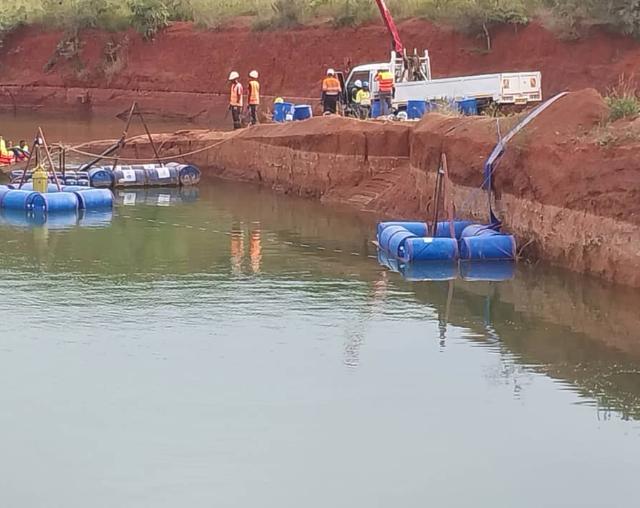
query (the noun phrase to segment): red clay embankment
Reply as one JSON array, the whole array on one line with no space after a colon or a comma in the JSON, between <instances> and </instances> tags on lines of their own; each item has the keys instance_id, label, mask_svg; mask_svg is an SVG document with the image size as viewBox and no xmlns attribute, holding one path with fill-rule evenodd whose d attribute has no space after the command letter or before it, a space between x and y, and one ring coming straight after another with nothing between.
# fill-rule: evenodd
<instances>
[{"instance_id":1,"label":"red clay embankment","mask_svg":"<svg viewBox=\"0 0 640 508\"><path fill-rule=\"evenodd\" d=\"M316 98L325 67L345 68L350 65L388 60L388 35L381 23L355 28L306 27L287 31L257 32L245 27L211 32L201 30L188 23L176 23L162 32L152 41L144 41L133 31L115 33L93 30L80 32L78 53L70 58L53 58L64 33L35 27L21 28L9 36L0 50L0 109L38 108L59 110L78 108L108 113L120 111L135 98L148 110L163 115L203 118L223 105L226 97L226 77L230 69L238 69L243 75L253 68L259 69L266 95ZM434 77L490 72L528 70L542 70L545 97L565 89L595 88L602 92L617 83L620 75L631 77L640 69L640 44L634 39L610 34L596 28L579 41L562 41L536 22L524 27L506 26L493 32L491 52L485 52L483 39L466 36L448 28L420 20L410 20L399 24L406 46L430 50ZM215 93L225 96L212 104Z\"/></svg>"},{"instance_id":2,"label":"red clay embankment","mask_svg":"<svg viewBox=\"0 0 640 508\"><path fill-rule=\"evenodd\" d=\"M215 145L210 149L189 157L190 161L201 166L207 173L238 181L259 182L279 191L317 198L327 203L343 204L389 217L411 219L427 218L431 204L435 171L441 151L447 155L458 216L486 221L488 213L486 195L478 190L483 180L483 164L496 142L496 119L480 117L454 117L431 114L418 124L364 122L337 117L325 117L294 124L259 126L235 133L192 131L158 136L164 154L175 155ZM640 126L637 122L619 122L602 128L602 122L609 112L601 96L592 88L569 95L555 103L511 142L495 174L496 208L508 230L515 233L529 258L540 258L577 272L588 273L616 282L640 287L640 142ZM130 144L128 153L137 157L152 155L146 139L137 139ZM516 118L501 120L503 134Z\"/></svg>"}]
</instances>

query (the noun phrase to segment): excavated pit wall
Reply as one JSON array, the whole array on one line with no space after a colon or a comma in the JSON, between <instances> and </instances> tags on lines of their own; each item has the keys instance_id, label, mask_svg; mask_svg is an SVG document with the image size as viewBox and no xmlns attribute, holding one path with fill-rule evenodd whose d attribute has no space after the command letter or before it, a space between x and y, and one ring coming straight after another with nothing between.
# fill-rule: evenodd
<instances>
[{"instance_id":1,"label":"excavated pit wall","mask_svg":"<svg viewBox=\"0 0 640 508\"><path fill-rule=\"evenodd\" d=\"M449 117L432 115L418 124L363 122L335 117L283 125L264 125L234 133L191 131L157 136L164 154L177 154L212 147L188 157L188 161L203 168L205 173L231 180L262 183L280 192L315 198L327 203L345 205L374 212L383 217L398 219L424 219L430 215L436 167L442 151L447 155L457 216L486 222L488 213L486 194L478 190L483 180L482 167L496 140L496 121L488 118ZM495 209L503 220L507 230L515 234L526 257L544 260L573 271L595 275L614 282L640 287L640 209L636 188L640 169L630 149L622 153L601 153L596 145L582 139L602 113L597 105L578 119L576 125L557 127L550 136L542 123L530 129L506 154L495 175ZM151 156L147 140L138 139L129 144L128 153L137 156ZM595 100L595 92L587 91L566 102L564 108L577 106L570 101ZM506 119L501 127L506 128L517 119ZM554 113L561 117L568 112L560 109Z\"/></svg>"}]
</instances>

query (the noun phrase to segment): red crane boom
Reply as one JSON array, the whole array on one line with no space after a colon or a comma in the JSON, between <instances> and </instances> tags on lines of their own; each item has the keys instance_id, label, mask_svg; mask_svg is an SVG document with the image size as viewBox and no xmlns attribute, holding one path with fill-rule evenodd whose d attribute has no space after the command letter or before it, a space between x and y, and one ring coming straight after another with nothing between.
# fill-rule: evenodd
<instances>
[{"instance_id":1,"label":"red crane boom","mask_svg":"<svg viewBox=\"0 0 640 508\"><path fill-rule=\"evenodd\" d=\"M384 0L375 0L383 19L386 26L392 38L393 42L393 48L398 56L402 56L404 53L404 46L401 40L397 27L393 18Z\"/></svg>"}]
</instances>

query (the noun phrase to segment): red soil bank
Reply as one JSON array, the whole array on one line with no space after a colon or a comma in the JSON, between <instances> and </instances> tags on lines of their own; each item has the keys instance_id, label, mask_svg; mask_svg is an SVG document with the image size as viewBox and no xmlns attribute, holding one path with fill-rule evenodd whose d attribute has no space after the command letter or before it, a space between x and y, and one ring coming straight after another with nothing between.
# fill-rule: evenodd
<instances>
[{"instance_id":1,"label":"red soil bank","mask_svg":"<svg viewBox=\"0 0 640 508\"><path fill-rule=\"evenodd\" d=\"M152 42L144 42L136 32L110 33L93 30L82 32L79 61L58 60L47 73L44 69L64 34L35 27L22 28L8 37L0 51L1 73L0 84L19 86L11 90L20 106L38 100L33 95L21 101L20 86L94 88L141 91L217 93L226 94L226 76L233 67L244 74L254 67L261 71L263 87L267 94L316 98L319 94L319 84L325 67L343 68L350 62L354 65L388 58L389 39L381 23L355 28L310 27L287 31L257 32L242 28L219 31L202 31L187 23L177 23L160 33ZM631 78L640 67L640 44L633 39L609 34L597 29L577 42L560 41L549 31L535 23L522 27L504 27L494 32L492 52L485 52L483 39L467 37L450 29L419 20L408 20L399 26L408 47L427 48L431 53L434 76L460 75L484 72L528 70L542 70L545 96L566 89L597 88L600 92L617 83L620 74ZM105 49L109 40L122 45L118 55L120 68L110 77L105 74ZM185 107L185 97L180 95L174 105L170 94L153 103L153 107L172 113ZM207 104L207 96L192 96L188 99L197 103L200 110ZM109 95L102 94L90 99L99 105L109 101Z\"/></svg>"},{"instance_id":2,"label":"red soil bank","mask_svg":"<svg viewBox=\"0 0 640 508\"><path fill-rule=\"evenodd\" d=\"M179 154L216 144L213 148L188 158L210 173L233 180L259 182L280 191L318 198L325 202L343 204L375 212L386 217L413 219L426 218L431 205L435 172L441 151L447 154L458 216L487 221L488 212L485 194L478 190L483 180L483 164L496 142L496 120L490 118L450 117L432 114L416 125L359 121L335 117L317 118L306 122L284 125L263 125L230 134L206 131L194 131L158 136L165 154ZM604 128L601 120L609 113L600 95L592 88L561 98L513 140L495 174L496 207L508 230L516 234L527 255L544 259L575 271L594 274L613 281L640 287L640 158L640 127L634 122L623 122ZM130 146L128 152L136 156L151 156L151 151L145 139L137 139ZM503 133L518 119L503 119Z\"/></svg>"}]
</instances>

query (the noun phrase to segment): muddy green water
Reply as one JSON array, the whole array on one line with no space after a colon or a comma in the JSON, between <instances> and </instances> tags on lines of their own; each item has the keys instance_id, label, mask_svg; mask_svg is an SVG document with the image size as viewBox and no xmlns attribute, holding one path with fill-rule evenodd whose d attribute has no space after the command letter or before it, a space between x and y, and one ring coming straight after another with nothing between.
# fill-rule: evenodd
<instances>
[{"instance_id":1,"label":"muddy green water","mask_svg":"<svg viewBox=\"0 0 640 508\"><path fill-rule=\"evenodd\" d=\"M373 219L252 187L212 181L188 192L163 190L120 193L114 214L60 218L45 226L27 226L13 215L0 219L1 334L0 339L0 506L23 508L202 507L565 507L636 506L640 449L640 340L637 292L541 267L520 267L515 279L504 283L409 283L381 268L372 257Z\"/></svg>"}]
</instances>

